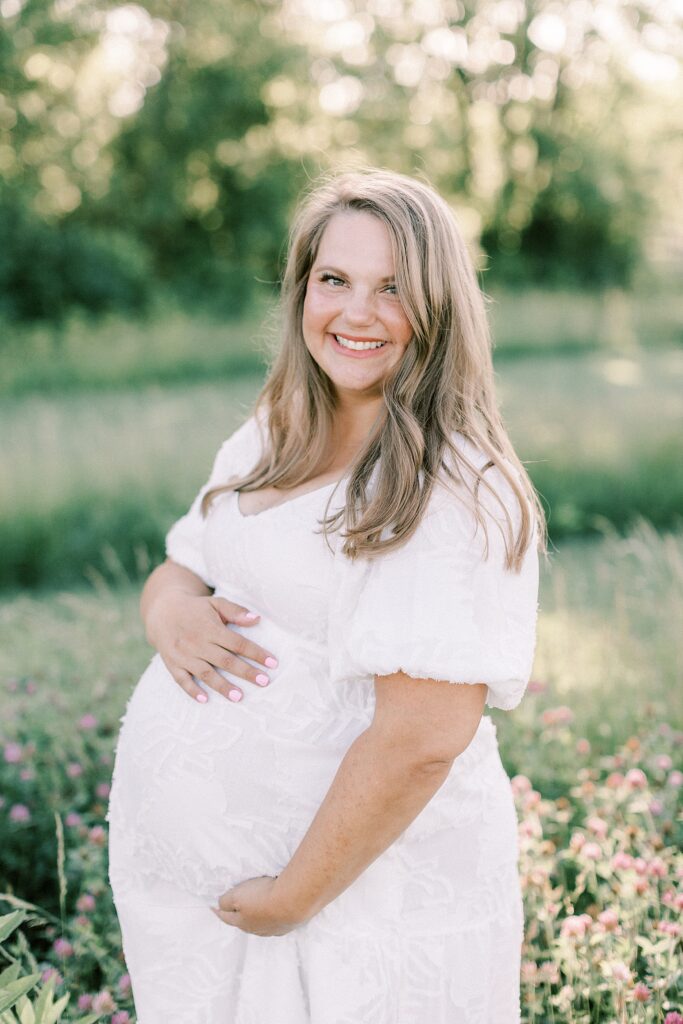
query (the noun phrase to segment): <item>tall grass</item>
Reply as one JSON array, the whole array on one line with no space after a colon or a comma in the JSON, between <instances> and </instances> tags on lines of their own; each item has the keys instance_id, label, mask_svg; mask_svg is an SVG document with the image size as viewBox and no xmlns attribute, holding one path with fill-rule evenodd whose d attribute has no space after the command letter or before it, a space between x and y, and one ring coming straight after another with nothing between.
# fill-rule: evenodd
<instances>
[{"instance_id":1,"label":"tall grass","mask_svg":"<svg viewBox=\"0 0 683 1024\"><path fill-rule=\"evenodd\" d=\"M136 579L162 556L162 537L207 477L217 447L243 419L260 386L260 375L168 389L161 387L7 398L0 414L0 430L6 442L0 454L0 585L67 585L95 572ZM502 409L513 440L548 508L551 534L556 538L599 530L605 522L624 529L640 514L661 528L675 524L683 513L683 468L679 440L683 425L683 350L666 350L621 356L595 353L503 361L497 373Z\"/></svg>"}]
</instances>

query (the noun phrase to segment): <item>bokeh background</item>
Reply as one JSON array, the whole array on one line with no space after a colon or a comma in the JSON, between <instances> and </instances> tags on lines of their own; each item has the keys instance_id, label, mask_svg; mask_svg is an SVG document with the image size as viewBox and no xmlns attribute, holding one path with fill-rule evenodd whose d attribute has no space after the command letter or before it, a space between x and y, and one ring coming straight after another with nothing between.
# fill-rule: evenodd
<instances>
[{"instance_id":1,"label":"bokeh background","mask_svg":"<svg viewBox=\"0 0 683 1024\"><path fill-rule=\"evenodd\" d=\"M22 927L0 950L74 995L70 1005L122 1024L134 1014L106 880L104 815L118 718L149 655L136 609L142 579L163 556L163 535L205 481L219 443L243 420L277 344L275 305L291 213L298 194L323 170L373 164L427 177L451 203L474 256L490 310L498 391L505 423L547 509L552 553L543 566L538 652L528 696L514 716L497 715L504 764L516 783L528 925L523 973L525 1021L681 1021L675 918L680 909L681 630L683 604L683 7L680 0L224 0L107 3L102 0L0 0L0 685L8 691L0 737L0 883L8 910L29 901Z\"/></svg>"}]
</instances>

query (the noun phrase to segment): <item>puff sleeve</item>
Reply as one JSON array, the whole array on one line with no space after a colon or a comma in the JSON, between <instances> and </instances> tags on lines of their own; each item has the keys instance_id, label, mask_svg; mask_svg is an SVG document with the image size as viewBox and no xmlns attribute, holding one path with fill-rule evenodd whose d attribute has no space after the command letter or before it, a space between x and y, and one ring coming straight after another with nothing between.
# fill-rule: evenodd
<instances>
[{"instance_id":1,"label":"puff sleeve","mask_svg":"<svg viewBox=\"0 0 683 1024\"><path fill-rule=\"evenodd\" d=\"M348 615L339 631L338 668L342 675L386 675L401 671L416 678L431 678L458 683L486 683L488 687L487 706L511 710L520 703L529 679L535 650L538 589L537 523L519 573L505 569L504 535L495 523L505 524L505 516L495 499L484 497L485 487L479 492L486 520L489 544L488 558L484 559L485 538L472 509L438 484L416 531L401 548L369 560L355 588L349 589ZM511 517L516 533L521 513L513 491L500 472L491 468L486 475L500 494Z\"/></svg>"},{"instance_id":2,"label":"puff sleeve","mask_svg":"<svg viewBox=\"0 0 683 1024\"><path fill-rule=\"evenodd\" d=\"M167 557L196 574L212 589L218 584L212 577L207 561L204 545L206 520L202 515L200 507L203 497L211 488L225 483L233 476L247 471L256 459L258 453L255 449L255 443L258 437L258 428L255 418L251 417L222 444L215 458L209 478L199 491L187 512L172 525L165 538L165 549Z\"/></svg>"}]
</instances>

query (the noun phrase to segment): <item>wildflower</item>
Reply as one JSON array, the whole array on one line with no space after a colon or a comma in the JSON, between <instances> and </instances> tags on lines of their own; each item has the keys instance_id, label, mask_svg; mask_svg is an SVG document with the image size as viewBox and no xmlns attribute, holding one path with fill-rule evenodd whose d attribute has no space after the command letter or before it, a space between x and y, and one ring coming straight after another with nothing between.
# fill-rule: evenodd
<instances>
[{"instance_id":1,"label":"wildflower","mask_svg":"<svg viewBox=\"0 0 683 1024\"><path fill-rule=\"evenodd\" d=\"M30 766L26 766L20 770L20 778L24 781L31 781L36 778L36 774L34 768Z\"/></svg>"},{"instance_id":2,"label":"wildflower","mask_svg":"<svg viewBox=\"0 0 683 1024\"><path fill-rule=\"evenodd\" d=\"M560 707L546 709L541 716L542 724L551 727L561 725L569 725L574 719L574 715L570 708L566 706L558 706Z\"/></svg>"},{"instance_id":3,"label":"wildflower","mask_svg":"<svg viewBox=\"0 0 683 1024\"><path fill-rule=\"evenodd\" d=\"M113 1013L117 1008L112 996L108 990L104 989L92 998L92 1008L93 1012L102 1014L107 1013Z\"/></svg>"},{"instance_id":4,"label":"wildflower","mask_svg":"<svg viewBox=\"0 0 683 1024\"><path fill-rule=\"evenodd\" d=\"M92 713L86 713L78 721L79 728L83 730L91 730L96 728L98 724L97 718Z\"/></svg>"},{"instance_id":5,"label":"wildflower","mask_svg":"<svg viewBox=\"0 0 683 1024\"><path fill-rule=\"evenodd\" d=\"M636 857L633 862L633 866L637 874L642 875L646 874L647 870L647 862L641 857Z\"/></svg>"},{"instance_id":6,"label":"wildflower","mask_svg":"<svg viewBox=\"0 0 683 1024\"><path fill-rule=\"evenodd\" d=\"M623 774L619 772L611 772L605 781L606 786L613 789L617 789L626 782Z\"/></svg>"},{"instance_id":7,"label":"wildflower","mask_svg":"<svg viewBox=\"0 0 683 1024\"><path fill-rule=\"evenodd\" d=\"M573 852L577 852L582 849L586 841L586 838L584 834L579 832L576 832L571 835L569 846Z\"/></svg>"},{"instance_id":8,"label":"wildflower","mask_svg":"<svg viewBox=\"0 0 683 1024\"><path fill-rule=\"evenodd\" d=\"M528 810L532 809L539 804L541 800L541 793L532 789L523 796L522 807L524 810Z\"/></svg>"},{"instance_id":9,"label":"wildflower","mask_svg":"<svg viewBox=\"0 0 683 1024\"><path fill-rule=\"evenodd\" d=\"M548 872L545 868L539 867L534 867L528 874L528 880L530 884L539 888L542 888L549 876Z\"/></svg>"},{"instance_id":10,"label":"wildflower","mask_svg":"<svg viewBox=\"0 0 683 1024\"><path fill-rule=\"evenodd\" d=\"M602 855L602 849L597 843L591 842L586 842L582 849L583 856L591 860L599 860Z\"/></svg>"},{"instance_id":11,"label":"wildflower","mask_svg":"<svg viewBox=\"0 0 683 1024\"><path fill-rule=\"evenodd\" d=\"M66 768L66 774L71 778L77 778L83 774L83 769L82 765L76 762L70 762Z\"/></svg>"},{"instance_id":12,"label":"wildflower","mask_svg":"<svg viewBox=\"0 0 683 1024\"><path fill-rule=\"evenodd\" d=\"M647 787L647 778L644 772L638 768L632 768L627 771L625 779L626 783L633 789L639 789Z\"/></svg>"},{"instance_id":13,"label":"wildflower","mask_svg":"<svg viewBox=\"0 0 683 1024\"><path fill-rule=\"evenodd\" d=\"M15 742L8 742L4 748L4 760L8 763L17 763L21 761L23 754L23 749L21 745Z\"/></svg>"},{"instance_id":14,"label":"wildflower","mask_svg":"<svg viewBox=\"0 0 683 1024\"><path fill-rule=\"evenodd\" d=\"M651 859L647 865L647 872L650 876L663 878L666 877L668 872L666 864L662 858L656 856Z\"/></svg>"},{"instance_id":15,"label":"wildflower","mask_svg":"<svg viewBox=\"0 0 683 1024\"><path fill-rule=\"evenodd\" d=\"M609 975L617 981L627 983L631 981L632 977L631 972L626 965L621 961L614 961L605 965Z\"/></svg>"},{"instance_id":16,"label":"wildflower","mask_svg":"<svg viewBox=\"0 0 683 1024\"><path fill-rule=\"evenodd\" d=\"M23 804L14 804L9 811L9 817L11 821L19 823L20 822L28 822L31 818L31 813L28 807Z\"/></svg>"},{"instance_id":17,"label":"wildflower","mask_svg":"<svg viewBox=\"0 0 683 1024\"><path fill-rule=\"evenodd\" d=\"M539 972L539 980L548 982L552 984L557 984L559 981L559 969L557 964L553 961L545 961L540 965Z\"/></svg>"},{"instance_id":18,"label":"wildflower","mask_svg":"<svg viewBox=\"0 0 683 1024\"><path fill-rule=\"evenodd\" d=\"M657 817L663 814L664 806L661 801L657 799L653 799L648 805L648 809L650 813L653 817Z\"/></svg>"},{"instance_id":19,"label":"wildflower","mask_svg":"<svg viewBox=\"0 0 683 1024\"><path fill-rule=\"evenodd\" d=\"M124 996L128 995L131 991L131 981L129 973L124 973L119 977L117 984L117 988L120 994Z\"/></svg>"},{"instance_id":20,"label":"wildflower","mask_svg":"<svg viewBox=\"0 0 683 1024\"><path fill-rule=\"evenodd\" d=\"M123 1010L114 1013L111 1019L111 1024L129 1024L131 1018L130 1017L127 1011Z\"/></svg>"},{"instance_id":21,"label":"wildflower","mask_svg":"<svg viewBox=\"0 0 683 1024\"><path fill-rule=\"evenodd\" d=\"M647 892L649 886L648 879L644 877L639 877L634 884L634 890L638 895L642 895Z\"/></svg>"},{"instance_id":22,"label":"wildflower","mask_svg":"<svg viewBox=\"0 0 683 1024\"><path fill-rule=\"evenodd\" d=\"M655 759L655 764L656 768L663 771L667 771L672 768L672 760L670 756L666 754L659 754Z\"/></svg>"},{"instance_id":23,"label":"wildflower","mask_svg":"<svg viewBox=\"0 0 683 1024\"><path fill-rule=\"evenodd\" d=\"M569 916L563 920L561 927L561 937L575 937L582 938L586 933L592 924L592 918L586 913L576 916Z\"/></svg>"},{"instance_id":24,"label":"wildflower","mask_svg":"<svg viewBox=\"0 0 683 1024\"><path fill-rule=\"evenodd\" d=\"M89 830L88 837L89 841L94 845L101 846L105 846L107 837L105 829L101 826L98 825L93 827Z\"/></svg>"},{"instance_id":25,"label":"wildflower","mask_svg":"<svg viewBox=\"0 0 683 1024\"><path fill-rule=\"evenodd\" d=\"M538 969L536 962L532 960L524 960L521 965L521 977L523 982L528 983L535 983L537 975Z\"/></svg>"},{"instance_id":26,"label":"wildflower","mask_svg":"<svg viewBox=\"0 0 683 1024\"><path fill-rule=\"evenodd\" d=\"M93 999L93 995L89 994L83 994L78 997L77 1004L77 1009L87 1011L92 1009Z\"/></svg>"},{"instance_id":27,"label":"wildflower","mask_svg":"<svg viewBox=\"0 0 683 1024\"><path fill-rule=\"evenodd\" d=\"M34 695L37 691L38 688L36 683L32 680L28 680L26 684L26 693L30 695Z\"/></svg>"},{"instance_id":28,"label":"wildflower","mask_svg":"<svg viewBox=\"0 0 683 1024\"><path fill-rule=\"evenodd\" d=\"M633 857L624 851L617 851L612 858L612 867L616 870L629 870L633 865Z\"/></svg>"},{"instance_id":29,"label":"wildflower","mask_svg":"<svg viewBox=\"0 0 683 1024\"><path fill-rule=\"evenodd\" d=\"M101 798L105 799L109 796L110 792L110 784L106 782L103 782L98 784L95 791L97 796Z\"/></svg>"},{"instance_id":30,"label":"wildflower","mask_svg":"<svg viewBox=\"0 0 683 1024\"><path fill-rule=\"evenodd\" d=\"M602 926L606 932L613 932L617 930L619 922L617 913L613 909L609 908L600 913L598 916L598 921Z\"/></svg>"},{"instance_id":31,"label":"wildflower","mask_svg":"<svg viewBox=\"0 0 683 1024\"><path fill-rule=\"evenodd\" d=\"M74 949L71 943L67 939L59 937L54 941L53 946L54 953L61 958L66 958L72 956L74 952Z\"/></svg>"},{"instance_id":32,"label":"wildflower","mask_svg":"<svg viewBox=\"0 0 683 1024\"><path fill-rule=\"evenodd\" d=\"M603 819L594 815L589 818L586 823L587 828L600 838L605 838L608 832L608 823Z\"/></svg>"},{"instance_id":33,"label":"wildflower","mask_svg":"<svg viewBox=\"0 0 683 1024\"><path fill-rule=\"evenodd\" d=\"M578 754L583 755L587 755L591 749L591 745L587 738L581 738L577 740L576 746L576 750Z\"/></svg>"},{"instance_id":34,"label":"wildflower","mask_svg":"<svg viewBox=\"0 0 683 1024\"><path fill-rule=\"evenodd\" d=\"M52 981L55 987L63 983L63 976L53 967L47 967L41 974L41 981L45 983Z\"/></svg>"},{"instance_id":35,"label":"wildflower","mask_svg":"<svg viewBox=\"0 0 683 1024\"><path fill-rule=\"evenodd\" d=\"M676 922L668 921L659 921L657 927L657 931L677 937L680 933L680 927Z\"/></svg>"},{"instance_id":36,"label":"wildflower","mask_svg":"<svg viewBox=\"0 0 683 1024\"><path fill-rule=\"evenodd\" d=\"M664 1024L683 1024L683 1016L674 1010L673 1012L668 1013L664 1020Z\"/></svg>"},{"instance_id":37,"label":"wildflower","mask_svg":"<svg viewBox=\"0 0 683 1024\"><path fill-rule=\"evenodd\" d=\"M511 779L512 788L515 795L517 795L528 792L532 789L532 784L528 777L519 773Z\"/></svg>"},{"instance_id":38,"label":"wildflower","mask_svg":"<svg viewBox=\"0 0 683 1024\"><path fill-rule=\"evenodd\" d=\"M89 918L82 914L78 914L74 919L75 925L81 928L88 927L91 923Z\"/></svg>"},{"instance_id":39,"label":"wildflower","mask_svg":"<svg viewBox=\"0 0 683 1024\"><path fill-rule=\"evenodd\" d=\"M531 817L523 820L518 827L521 835L528 838L540 838L542 835L542 828L540 822L535 818Z\"/></svg>"},{"instance_id":40,"label":"wildflower","mask_svg":"<svg viewBox=\"0 0 683 1024\"><path fill-rule=\"evenodd\" d=\"M683 784L683 772L677 770L673 770L669 775L667 779L667 784L672 787L676 788L680 788Z\"/></svg>"},{"instance_id":41,"label":"wildflower","mask_svg":"<svg viewBox=\"0 0 683 1024\"><path fill-rule=\"evenodd\" d=\"M643 982L639 982L634 986L633 993L633 997L636 1001L644 1003L650 1000L651 993L648 987Z\"/></svg>"},{"instance_id":42,"label":"wildflower","mask_svg":"<svg viewBox=\"0 0 683 1024\"><path fill-rule=\"evenodd\" d=\"M90 893L84 893L77 900L76 906L79 911L86 912L94 910L96 903L94 896Z\"/></svg>"},{"instance_id":43,"label":"wildflower","mask_svg":"<svg viewBox=\"0 0 683 1024\"><path fill-rule=\"evenodd\" d=\"M65 822L68 827L76 827L82 824L82 819L80 815L76 812L70 812L66 815Z\"/></svg>"},{"instance_id":44,"label":"wildflower","mask_svg":"<svg viewBox=\"0 0 683 1024\"><path fill-rule=\"evenodd\" d=\"M529 680L527 687L527 693L540 693L544 692L547 688L547 683L537 680Z\"/></svg>"}]
</instances>

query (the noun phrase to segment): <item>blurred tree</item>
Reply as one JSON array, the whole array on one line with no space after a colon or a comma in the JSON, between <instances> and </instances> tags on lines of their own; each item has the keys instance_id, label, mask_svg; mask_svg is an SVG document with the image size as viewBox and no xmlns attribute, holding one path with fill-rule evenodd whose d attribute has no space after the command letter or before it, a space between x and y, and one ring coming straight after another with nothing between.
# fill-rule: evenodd
<instances>
[{"instance_id":1,"label":"blurred tree","mask_svg":"<svg viewBox=\"0 0 683 1024\"><path fill-rule=\"evenodd\" d=\"M116 223L122 207L128 207L128 222L152 253L159 278L188 300L209 305L221 313L240 313L252 297L256 278L276 282L280 252L286 233L288 207L304 172L272 146L268 133L270 114L261 96L266 82L285 71L302 74L304 51L294 46L286 47L261 33L260 16L269 9L249 0L231 0L229 6L218 0L181 8L171 0L151 0L146 9L171 27L167 43L168 57L161 81L150 90L140 112L130 118L109 147L114 169L108 194L91 215ZM172 19L182 13L182 24Z\"/></svg>"},{"instance_id":2,"label":"blurred tree","mask_svg":"<svg viewBox=\"0 0 683 1024\"><path fill-rule=\"evenodd\" d=\"M683 17L672 0L625 0L615 6L592 0L387 0L206 0L201 4L154 0L110 6L98 0L0 0L0 226L5 244L0 266L0 306L12 317L59 316L74 303L96 310L113 306L142 309L151 288L165 287L186 302L209 304L220 314L241 312L259 280L276 281L292 200L305 180L328 167L370 162L428 176L456 208L466 235L488 253L491 279L587 285L628 285L641 258L643 241L655 217L680 199L680 177L670 170L683 160L682 134L675 130L682 98ZM40 252L41 274L31 264L30 251Z\"/></svg>"}]
</instances>

